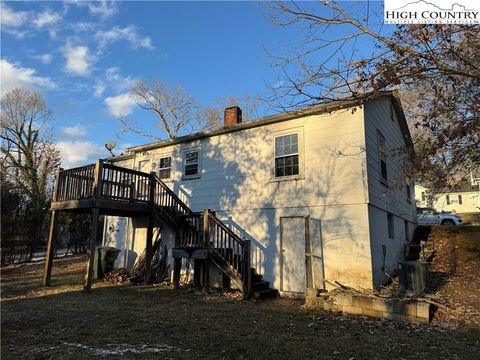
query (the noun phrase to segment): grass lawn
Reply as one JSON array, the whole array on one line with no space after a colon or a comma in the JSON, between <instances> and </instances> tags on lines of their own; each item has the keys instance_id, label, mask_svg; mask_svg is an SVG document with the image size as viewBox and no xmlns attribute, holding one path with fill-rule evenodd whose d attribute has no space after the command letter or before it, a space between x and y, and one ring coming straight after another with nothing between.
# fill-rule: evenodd
<instances>
[{"instance_id":1,"label":"grass lawn","mask_svg":"<svg viewBox=\"0 0 480 360\"><path fill-rule=\"evenodd\" d=\"M158 286L114 286L103 283L95 283L92 293L81 292L83 268L82 257L55 260L51 288L45 289L40 286L43 263L8 266L2 268L1 337L1 359L76 359L99 358L146 359L421 359L478 359L480 344L480 332L474 328L448 329L430 326L416 326L369 318L329 314L316 309L303 307L301 302L286 299L256 303L239 300L223 295L205 295L186 289L175 290Z\"/></svg>"}]
</instances>

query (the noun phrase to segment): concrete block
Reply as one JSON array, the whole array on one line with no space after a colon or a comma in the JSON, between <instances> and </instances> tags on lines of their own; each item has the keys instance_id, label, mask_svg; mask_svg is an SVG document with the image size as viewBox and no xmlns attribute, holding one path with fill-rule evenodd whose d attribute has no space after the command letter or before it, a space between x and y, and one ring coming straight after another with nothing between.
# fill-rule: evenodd
<instances>
[{"instance_id":1,"label":"concrete block","mask_svg":"<svg viewBox=\"0 0 480 360\"><path fill-rule=\"evenodd\" d=\"M391 300L385 299L372 299L372 309L377 311L388 312L393 312L393 301Z\"/></svg>"},{"instance_id":2,"label":"concrete block","mask_svg":"<svg viewBox=\"0 0 480 360\"><path fill-rule=\"evenodd\" d=\"M363 313L362 308L354 306L343 305L342 307L341 305L341 310L344 314L345 313L356 315L363 315Z\"/></svg>"},{"instance_id":3,"label":"concrete block","mask_svg":"<svg viewBox=\"0 0 480 360\"><path fill-rule=\"evenodd\" d=\"M363 315L378 318L382 318L383 316L383 312L381 311L370 309L362 309L362 311Z\"/></svg>"},{"instance_id":4,"label":"concrete block","mask_svg":"<svg viewBox=\"0 0 480 360\"><path fill-rule=\"evenodd\" d=\"M404 309L405 310L404 312L407 317L417 317L417 304L415 303L406 303Z\"/></svg>"},{"instance_id":5,"label":"concrete block","mask_svg":"<svg viewBox=\"0 0 480 360\"><path fill-rule=\"evenodd\" d=\"M431 304L420 302L419 301L416 305L416 315L417 317L427 319L427 322L430 322Z\"/></svg>"},{"instance_id":6,"label":"concrete block","mask_svg":"<svg viewBox=\"0 0 480 360\"><path fill-rule=\"evenodd\" d=\"M305 291L305 299L316 299L317 297L318 292L316 288L306 288Z\"/></svg>"},{"instance_id":7,"label":"concrete block","mask_svg":"<svg viewBox=\"0 0 480 360\"><path fill-rule=\"evenodd\" d=\"M335 305L342 306L353 306L353 299L351 294L335 294L334 298L333 296L334 303Z\"/></svg>"},{"instance_id":8,"label":"concrete block","mask_svg":"<svg viewBox=\"0 0 480 360\"><path fill-rule=\"evenodd\" d=\"M353 296L353 306L355 306L364 309L372 309L372 300L374 299L364 296L360 296L357 295Z\"/></svg>"},{"instance_id":9,"label":"concrete block","mask_svg":"<svg viewBox=\"0 0 480 360\"><path fill-rule=\"evenodd\" d=\"M391 320L405 322L407 321L407 317L403 314L394 313L388 312L384 312L383 314L383 318Z\"/></svg>"}]
</instances>

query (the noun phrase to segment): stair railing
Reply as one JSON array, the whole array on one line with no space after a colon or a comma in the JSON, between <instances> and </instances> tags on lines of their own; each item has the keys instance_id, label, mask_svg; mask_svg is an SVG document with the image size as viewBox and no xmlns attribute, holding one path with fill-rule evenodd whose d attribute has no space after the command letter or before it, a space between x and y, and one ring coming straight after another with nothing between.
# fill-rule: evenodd
<instances>
[{"instance_id":1,"label":"stair railing","mask_svg":"<svg viewBox=\"0 0 480 360\"><path fill-rule=\"evenodd\" d=\"M250 294L251 284L251 244L250 240L243 240L233 231L229 228L210 211L211 210L206 209L203 214L203 218L208 217L208 231L207 235L208 239L206 246L209 246L211 250L216 252L221 255L225 262L234 269L237 274L241 277L243 285L243 290L246 295ZM204 225L206 223L204 219Z\"/></svg>"}]
</instances>

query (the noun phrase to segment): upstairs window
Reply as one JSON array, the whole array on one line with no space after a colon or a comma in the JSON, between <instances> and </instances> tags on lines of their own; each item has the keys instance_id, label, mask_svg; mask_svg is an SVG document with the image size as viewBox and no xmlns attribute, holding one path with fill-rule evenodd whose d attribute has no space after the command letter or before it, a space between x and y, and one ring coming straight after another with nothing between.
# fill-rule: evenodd
<instances>
[{"instance_id":1,"label":"upstairs window","mask_svg":"<svg viewBox=\"0 0 480 360\"><path fill-rule=\"evenodd\" d=\"M275 178L294 176L299 175L299 156L298 133L293 134L288 135L275 137Z\"/></svg>"},{"instance_id":2,"label":"upstairs window","mask_svg":"<svg viewBox=\"0 0 480 360\"><path fill-rule=\"evenodd\" d=\"M380 181L384 183L387 183L388 179L387 172L387 159L386 152L385 139L383 135L379 132L377 132L378 138L378 152L379 156L380 174Z\"/></svg>"},{"instance_id":3,"label":"upstairs window","mask_svg":"<svg viewBox=\"0 0 480 360\"><path fill-rule=\"evenodd\" d=\"M170 179L171 177L171 157L164 157L159 159L159 178L162 179Z\"/></svg>"},{"instance_id":4,"label":"upstairs window","mask_svg":"<svg viewBox=\"0 0 480 360\"><path fill-rule=\"evenodd\" d=\"M198 177L200 173L199 164L199 151L197 150L187 150L184 154L184 176L185 178L194 177Z\"/></svg>"},{"instance_id":5,"label":"upstairs window","mask_svg":"<svg viewBox=\"0 0 480 360\"><path fill-rule=\"evenodd\" d=\"M411 185L411 181L410 177L407 177L406 180L406 190L407 200L410 201L411 201L412 197Z\"/></svg>"}]
</instances>

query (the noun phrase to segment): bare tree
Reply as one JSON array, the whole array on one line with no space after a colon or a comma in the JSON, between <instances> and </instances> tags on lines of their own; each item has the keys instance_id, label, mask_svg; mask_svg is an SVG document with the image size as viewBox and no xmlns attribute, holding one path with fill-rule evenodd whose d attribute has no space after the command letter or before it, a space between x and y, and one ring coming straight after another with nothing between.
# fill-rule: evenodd
<instances>
[{"instance_id":1,"label":"bare tree","mask_svg":"<svg viewBox=\"0 0 480 360\"><path fill-rule=\"evenodd\" d=\"M38 93L23 89L13 89L5 94L1 100L1 113L0 118L1 132L0 136L2 141L0 149L2 156L1 162L2 180L6 181L11 185L8 191L17 192L27 205L23 207L23 222L21 226L29 229L27 242L30 250L29 258L33 257L35 246L43 242L45 217L48 212L48 206L51 196L53 171L60 165L59 153L50 137L46 122L51 115L51 111L47 107L42 96ZM7 214L2 213L2 221ZM12 208L12 213L19 212Z\"/></svg>"},{"instance_id":2,"label":"bare tree","mask_svg":"<svg viewBox=\"0 0 480 360\"><path fill-rule=\"evenodd\" d=\"M259 116L262 100L257 96L245 96L242 98L229 94L225 94L225 95L215 100L215 105L210 107L206 107L200 112L200 116L203 118L204 128L210 130L224 126L223 124L224 109L233 106L239 106L242 110L242 121L247 121L252 120Z\"/></svg>"},{"instance_id":3,"label":"bare tree","mask_svg":"<svg viewBox=\"0 0 480 360\"><path fill-rule=\"evenodd\" d=\"M370 2L337 2L321 0L316 3L277 2L272 6L272 21L282 27L298 26L303 29L303 38L282 55L272 56L273 64L280 67L285 75L285 83L274 88L274 98L282 108L347 97L360 98L375 97L380 90L398 88L405 93L410 93L411 102L407 110L411 122L418 130L416 144L422 152L418 165L425 178L431 178L427 171L434 169L440 172L444 181L452 181L460 171L464 173L479 164L480 128L480 59L477 52L480 47L479 25L398 25L391 31L383 23L383 14L375 13L369 6Z\"/></svg>"},{"instance_id":4,"label":"bare tree","mask_svg":"<svg viewBox=\"0 0 480 360\"><path fill-rule=\"evenodd\" d=\"M159 140L166 139L160 134L164 132L168 140L176 137L182 132L189 132L201 128L201 123L198 117L198 105L194 97L186 92L183 86L173 87L164 81L154 78L150 84L142 80L137 81L131 90L132 95L135 96L137 104L140 108L153 112L157 118L153 125L157 133L154 133L137 122L133 122L124 116L120 118L122 125L122 130L135 133L139 135Z\"/></svg>"}]
</instances>

